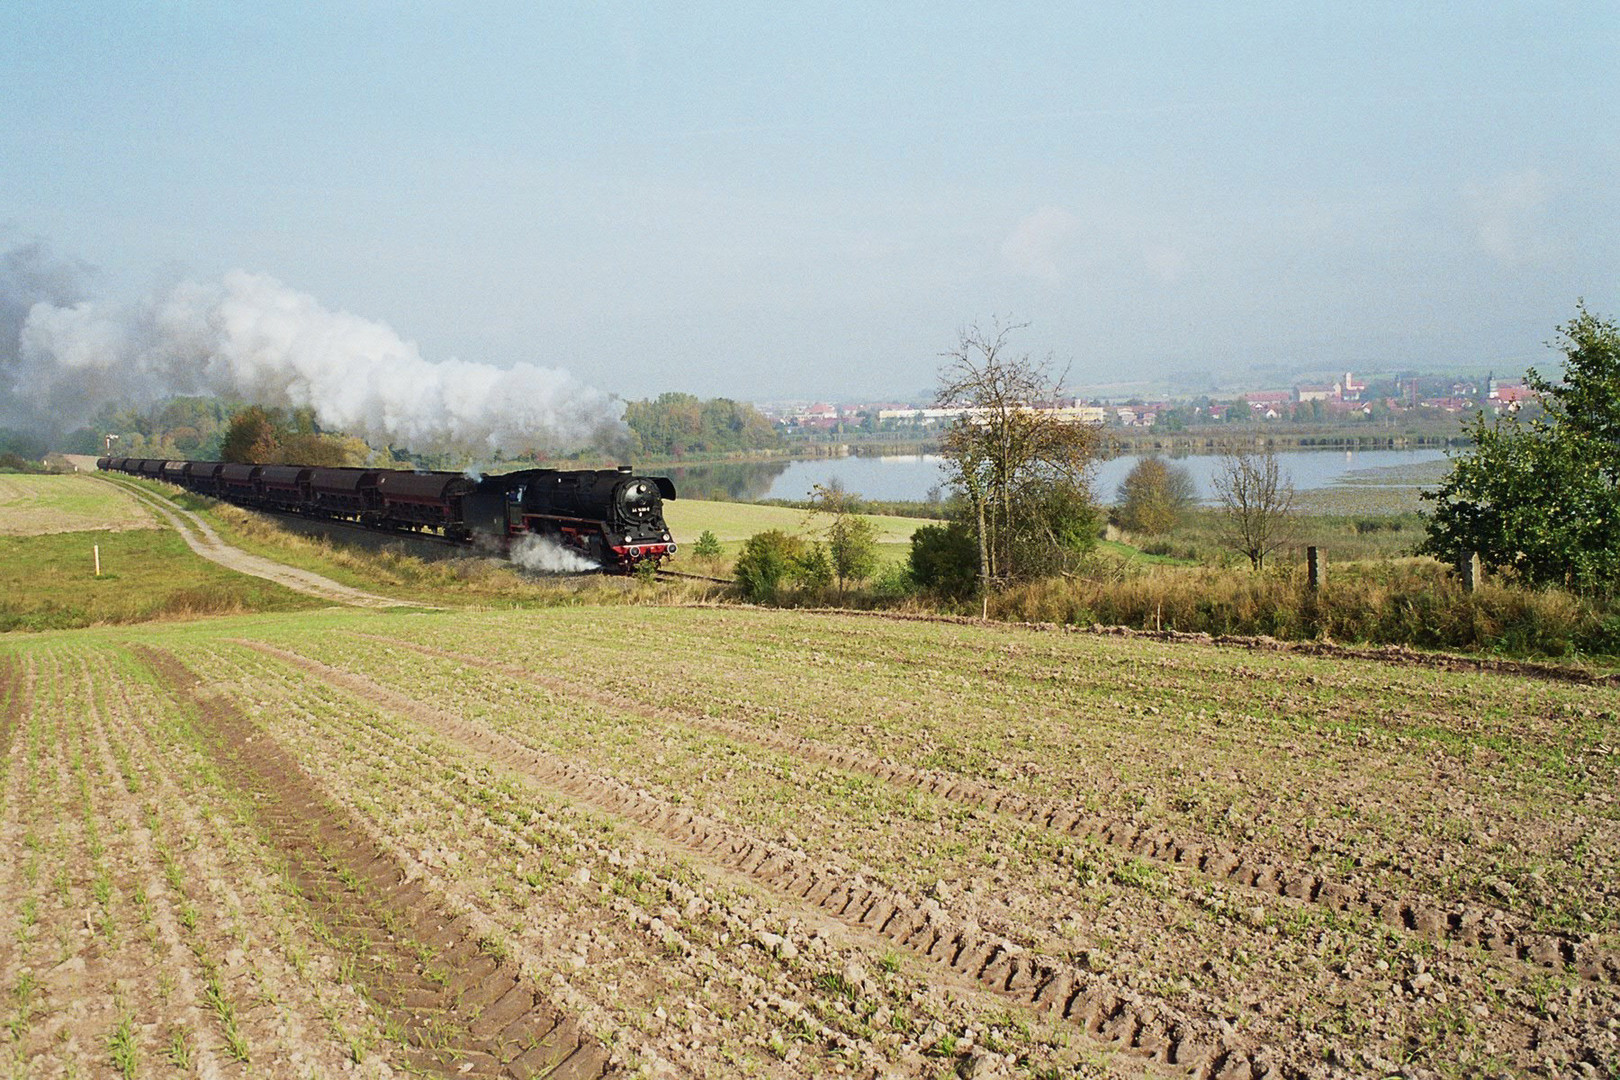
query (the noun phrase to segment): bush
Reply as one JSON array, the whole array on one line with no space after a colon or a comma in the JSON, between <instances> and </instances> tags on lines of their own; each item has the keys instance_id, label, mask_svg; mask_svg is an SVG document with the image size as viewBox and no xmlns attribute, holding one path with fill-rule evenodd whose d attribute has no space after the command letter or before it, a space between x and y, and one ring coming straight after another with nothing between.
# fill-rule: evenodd
<instances>
[{"instance_id":1,"label":"bush","mask_svg":"<svg viewBox=\"0 0 1620 1080\"><path fill-rule=\"evenodd\" d=\"M691 550L691 554L697 557L704 558L718 557L722 551L721 544L713 532L705 529L699 536Z\"/></svg>"},{"instance_id":2,"label":"bush","mask_svg":"<svg viewBox=\"0 0 1620 1080\"><path fill-rule=\"evenodd\" d=\"M44 473L48 471L38 460L29 459L15 453L0 453L0 472L25 473Z\"/></svg>"},{"instance_id":3,"label":"bush","mask_svg":"<svg viewBox=\"0 0 1620 1080\"><path fill-rule=\"evenodd\" d=\"M904 598L913 595L917 590L917 584L907 564L895 563L885 566L871 584L872 593L879 598L891 600Z\"/></svg>"},{"instance_id":4,"label":"bush","mask_svg":"<svg viewBox=\"0 0 1620 1080\"><path fill-rule=\"evenodd\" d=\"M1597 656L1620 657L1620 615L1610 615L1600 620L1596 620L1581 629L1576 636L1576 647L1584 654Z\"/></svg>"},{"instance_id":5,"label":"bush","mask_svg":"<svg viewBox=\"0 0 1620 1080\"><path fill-rule=\"evenodd\" d=\"M807 546L803 539L777 530L770 530L748 538L732 572L737 583L748 599L758 602L773 600L783 583L798 575L802 562L807 553Z\"/></svg>"},{"instance_id":6,"label":"bush","mask_svg":"<svg viewBox=\"0 0 1620 1080\"><path fill-rule=\"evenodd\" d=\"M835 566L828 554L827 548L817 543L808 545L805 550L792 561L790 577L803 587L820 590L830 587L835 577Z\"/></svg>"},{"instance_id":7,"label":"bush","mask_svg":"<svg viewBox=\"0 0 1620 1080\"><path fill-rule=\"evenodd\" d=\"M1028 485L1017 494L1013 513L1017 526L1009 530L1009 547L1014 556L1015 576L1027 580L1073 572L1096 545L1103 517L1086 488L1057 483Z\"/></svg>"},{"instance_id":8,"label":"bush","mask_svg":"<svg viewBox=\"0 0 1620 1080\"><path fill-rule=\"evenodd\" d=\"M965 524L954 520L946 525L921 527L912 535L909 559L909 572L914 582L923 589L943 597L960 599L972 594L976 585L979 555L975 538Z\"/></svg>"}]
</instances>

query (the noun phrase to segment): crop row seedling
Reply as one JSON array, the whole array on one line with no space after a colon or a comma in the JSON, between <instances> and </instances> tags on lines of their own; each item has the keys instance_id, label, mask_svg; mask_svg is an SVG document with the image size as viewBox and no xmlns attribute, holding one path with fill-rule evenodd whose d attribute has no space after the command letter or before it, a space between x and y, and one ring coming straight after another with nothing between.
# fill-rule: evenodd
<instances>
[{"instance_id":1,"label":"crop row seedling","mask_svg":"<svg viewBox=\"0 0 1620 1080\"><path fill-rule=\"evenodd\" d=\"M345 783L333 786L348 793L357 807L365 805L368 797L358 786L384 793L382 807L395 800L418 808L437 805L461 818L474 808L485 825L462 833L470 838L486 834L492 824L511 839L498 850L501 861L531 849L535 826L546 820L536 815L521 785L482 770L442 769L432 765L419 732L402 729L398 737L379 742L378 733L396 722L341 701L325 709L319 695L313 695L303 705L288 701L267 709L261 706L257 714L283 724L295 716L306 725L310 746L350 745L365 763L366 784ZM244 685L252 685L258 703L282 690L297 696L301 684L270 667L260 670L250 661L235 659L236 664L248 663L248 669L240 669ZM631 868L610 876L604 880L608 895L636 896L650 902L658 898L647 893L653 882L645 873ZM485 895L486 902L501 896L518 905L532 902L532 889L524 888L518 900L497 879ZM506 881L516 885L521 876L514 872ZM479 858L476 865L490 867L490 859ZM449 831L440 826L434 833L442 837ZM386 820L397 824L398 818L390 815Z\"/></svg>"}]
</instances>

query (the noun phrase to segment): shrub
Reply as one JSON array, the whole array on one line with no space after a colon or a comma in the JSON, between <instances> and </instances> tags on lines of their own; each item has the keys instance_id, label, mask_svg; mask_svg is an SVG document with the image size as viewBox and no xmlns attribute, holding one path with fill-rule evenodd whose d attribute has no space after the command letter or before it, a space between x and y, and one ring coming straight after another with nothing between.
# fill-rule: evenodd
<instances>
[{"instance_id":1,"label":"shrub","mask_svg":"<svg viewBox=\"0 0 1620 1080\"><path fill-rule=\"evenodd\" d=\"M953 521L944 526L922 526L912 536L908 572L919 587L944 597L962 598L972 594L976 584L979 556L975 538L964 523Z\"/></svg>"},{"instance_id":2,"label":"shrub","mask_svg":"<svg viewBox=\"0 0 1620 1080\"><path fill-rule=\"evenodd\" d=\"M1593 621L1578 632L1576 639L1576 646L1583 654L1613 657L1620 656L1620 615L1611 614L1605 618Z\"/></svg>"},{"instance_id":3,"label":"shrub","mask_svg":"<svg viewBox=\"0 0 1620 1080\"><path fill-rule=\"evenodd\" d=\"M790 577L806 588L825 589L831 585L835 576L835 568L826 547L817 543L808 545L802 553L793 559L790 573Z\"/></svg>"},{"instance_id":4,"label":"shrub","mask_svg":"<svg viewBox=\"0 0 1620 1080\"><path fill-rule=\"evenodd\" d=\"M883 568L871 584L873 594L884 599L900 599L914 594L917 589L917 584L908 566L900 563L892 563Z\"/></svg>"},{"instance_id":5,"label":"shrub","mask_svg":"<svg viewBox=\"0 0 1620 1080\"><path fill-rule=\"evenodd\" d=\"M702 558L709 558L718 557L722 551L721 544L713 532L705 529L699 536L691 550L692 555Z\"/></svg>"},{"instance_id":6,"label":"shrub","mask_svg":"<svg viewBox=\"0 0 1620 1080\"><path fill-rule=\"evenodd\" d=\"M807 546L802 538L784 533L780 530L771 530L752 536L747 540L734 568L734 577L745 596L754 602L774 599L783 582L799 574L800 564L807 554Z\"/></svg>"}]
</instances>

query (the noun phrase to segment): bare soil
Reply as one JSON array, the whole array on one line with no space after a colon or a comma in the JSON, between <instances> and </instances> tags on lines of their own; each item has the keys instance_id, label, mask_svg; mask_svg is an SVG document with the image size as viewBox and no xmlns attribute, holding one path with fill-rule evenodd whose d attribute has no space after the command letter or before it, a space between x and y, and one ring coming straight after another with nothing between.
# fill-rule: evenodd
<instances>
[{"instance_id":1,"label":"bare soil","mask_svg":"<svg viewBox=\"0 0 1620 1080\"><path fill-rule=\"evenodd\" d=\"M597 608L521 612L333 613L0 644L0 830L18 858L0 865L0 988L16 1006L0 1033L0 1064L26 1075L125 1075L120 1048L131 1046L147 1076L185 1056L203 1075L420 1072L444 1076L1263 1077L1616 1076L1620 1057L1620 689L1503 671L1456 670L1244 647L789 612Z\"/></svg>"}]
</instances>

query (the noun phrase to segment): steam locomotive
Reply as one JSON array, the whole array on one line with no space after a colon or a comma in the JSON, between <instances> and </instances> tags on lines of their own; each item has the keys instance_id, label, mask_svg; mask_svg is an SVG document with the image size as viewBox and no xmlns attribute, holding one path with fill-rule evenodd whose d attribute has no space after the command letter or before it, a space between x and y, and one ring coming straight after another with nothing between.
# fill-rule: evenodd
<instances>
[{"instance_id":1,"label":"steam locomotive","mask_svg":"<svg viewBox=\"0 0 1620 1080\"><path fill-rule=\"evenodd\" d=\"M662 514L662 501L677 497L669 478L633 476L629 465L610 470L573 471L538 469L478 477L458 472L421 472L368 468L338 468L104 457L97 460L97 468L168 482L193 492L250 508L348 522L379 531L435 534L455 542L506 552L517 539L532 535L545 537L608 569L626 571L647 560L656 564L677 552L675 543Z\"/></svg>"}]
</instances>

